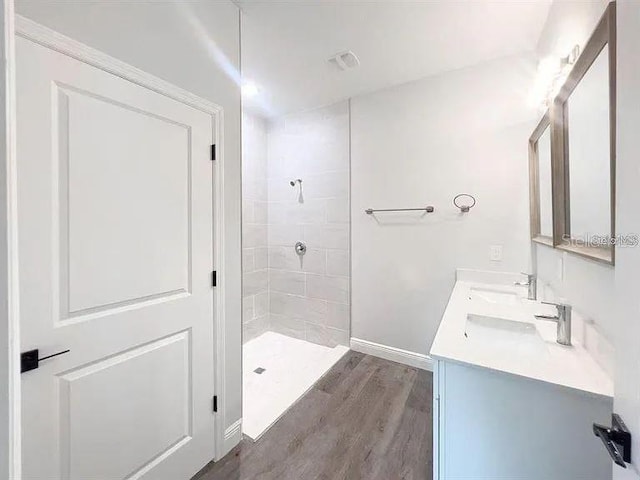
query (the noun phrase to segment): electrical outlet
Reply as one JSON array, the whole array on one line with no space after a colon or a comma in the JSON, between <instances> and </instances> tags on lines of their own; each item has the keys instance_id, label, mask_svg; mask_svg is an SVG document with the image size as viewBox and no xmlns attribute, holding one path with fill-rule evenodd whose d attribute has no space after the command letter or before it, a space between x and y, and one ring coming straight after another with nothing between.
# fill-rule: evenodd
<instances>
[{"instance_id":1,"label":"electrical outlet","mask_svg":"<svg viewBox=\"0 0 640 480\"><path fill-rule=\"evenodd\" d=\"M490 248L490 260L498 262L502 261L502 245L491 245Z\"/></svg>"}]
</instances>

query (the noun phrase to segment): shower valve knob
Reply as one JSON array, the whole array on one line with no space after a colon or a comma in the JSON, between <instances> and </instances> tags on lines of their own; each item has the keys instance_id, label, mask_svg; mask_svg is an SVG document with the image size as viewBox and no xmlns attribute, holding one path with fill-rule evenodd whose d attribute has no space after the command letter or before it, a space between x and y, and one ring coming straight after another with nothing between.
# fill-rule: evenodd
<instances>
[{"instance_id":1,"label":"shower valve knob","mask_svg":"<svg viewBox=\"0 0 640 480\"><path fill-rule=\"evenodd\" d=\"M307 249L306 244L302 242L297 242L295 245L295 250L298 255L301 256L305 254Z\"/></svg>"}]
</instances>

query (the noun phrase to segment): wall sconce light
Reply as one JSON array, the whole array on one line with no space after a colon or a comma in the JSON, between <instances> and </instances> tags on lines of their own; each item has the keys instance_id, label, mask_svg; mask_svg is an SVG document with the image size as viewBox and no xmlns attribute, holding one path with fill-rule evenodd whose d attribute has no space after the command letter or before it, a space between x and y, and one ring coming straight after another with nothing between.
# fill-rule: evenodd
<instances>
[{"instance_id":1,"label":"wall sconce light","mask_svg":"<svg viewBox=\"0 0 640 480\"><path fill-rule=\"evenodd\" d=\"M575 45L567 55L563 57L549 56L544 58L539 61L534 85L530 95L530 102L532 106L536 106L542 111L546 110L549 106L551 102L560 89L578 58L580 53L580 45Z\"/></svg>"}]
</instances>

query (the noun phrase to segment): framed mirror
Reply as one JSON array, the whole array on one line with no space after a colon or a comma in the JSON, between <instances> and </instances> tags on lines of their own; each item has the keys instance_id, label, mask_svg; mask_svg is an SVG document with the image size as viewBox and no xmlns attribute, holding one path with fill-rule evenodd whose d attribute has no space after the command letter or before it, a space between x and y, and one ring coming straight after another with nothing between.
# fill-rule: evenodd
<instances>
[{"instance_id":1,"label":"framed mirror","mask_svg":"<svg viewBox=\"0 0 640 480\"><path fill-rule=\"evenodd\" d=\"M551 129L548 111L540 121L529 139L529 174L530 184L529 188L530 196L530 225L531 239L538 243L553 246L553 215L551 139Z\"/></svg>"},{"instance_id":2,"label":"framed mirror","mask_svg":"<svg viewBox=\"0 0 640 480\"><path fill-rule=\"evenodd\" d=\"M552 146L554 171L554 242L558 248L613 265L615 261L615 178L616 60L615 3L610 3L608 7L553 103L552 118Z\"/></svg>"}]
</instances>

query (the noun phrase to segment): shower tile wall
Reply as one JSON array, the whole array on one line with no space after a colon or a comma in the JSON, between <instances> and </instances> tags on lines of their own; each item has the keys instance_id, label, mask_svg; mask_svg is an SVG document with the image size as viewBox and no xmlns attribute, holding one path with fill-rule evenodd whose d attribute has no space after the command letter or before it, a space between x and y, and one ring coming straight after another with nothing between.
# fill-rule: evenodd
<instances>
[{"instance_id":1,"label":"shower tile wall","mask_svg":"<svg viewBox=\"0 0 640 480\"><path fill-rule=\"evenodd\" d=\"M244 113L242 121L243 136L242 197L243 279L243 343L268 330L269 304L268 281L268 244L267 225L268 213L267 164L267 130L265 121L258 117Z\"/></svg>"},{"instance_id":2,"label":"shower tile wall","mask_svg":"<svg viewBox=\"0 0 640 480\"><path fill-rule=\"evenodd\" d=\"M349 104L344 102L329 107L276 119L268 127L268 242L269 328L274 331L324 345L349 344L350 310L349 250L350 246L349 209ZM308 253L301 258L295 253L294 246L297 241L305 241ZM289 181L302 178L302 196L298 186L292 187Z\"/></svg>"}]
</instances>

